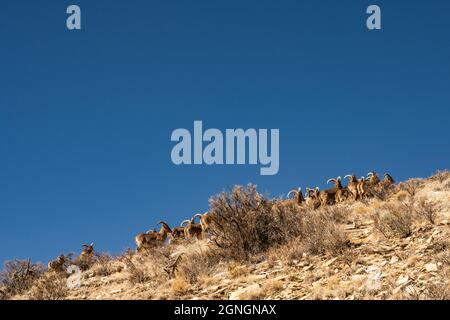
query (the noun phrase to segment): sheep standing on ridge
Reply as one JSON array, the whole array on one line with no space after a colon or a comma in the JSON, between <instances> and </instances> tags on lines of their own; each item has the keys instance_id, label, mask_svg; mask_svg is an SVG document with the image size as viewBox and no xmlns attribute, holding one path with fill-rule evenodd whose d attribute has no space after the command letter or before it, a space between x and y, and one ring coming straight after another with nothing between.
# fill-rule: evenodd
<instances>
[{"instance_id":1,"label":"sheep standing on ridge","mask_svg":"<svg viewBox=\"0 0 450 320\"><path fill-rule=\"evenodd\" d=\"M349 182L347 186L347 188L348 192L352 195L354 200L357 200L359 196L358 187L358 181L355 175L353 174L349 175L345 175L344 179L348 177L349 178Z\"/></svg>"},{"instance_id":2,"label":"sheep standing on ridge","mask_svg":"<svg viewBox=\"0 0 450 320\"><path fill-rule=\"evenodd\" d=\"M153 231L138 234L135 238L135 242L137 247L137 253L159 246L163 244L167 238L168 234L172 234L172 231L166 222L162 221L159 221L158 224L161 224L161 228L159 232Z\"/></svg>"},{"instance_id":3,"label":"sheep standing on ridge","mask_svg":"<svg viewBox=\"0 0 450 320\"><path fill-rule=\"evenodd\" d=\"M305 199L302 193L302 190L299 186L298 190L293 189L287 194L287 198L289 198L291 194L294 194L293 200L297 203L296 204L300 206L301 205L305 202Z\"/></svg>"},{"instance_id":4,"label":"sheep standing on ridge","mask_svg":"<svg viewBox=\"0 0 450 320\"><path fill-rule=\"evenodd\" d=\"M66 261L66 260L65 256L61 254L58 258L49 262L48 263L48 272L55 272L57 273L66 271L64 269L64 265Z\"/></svg>"}]
</instances>

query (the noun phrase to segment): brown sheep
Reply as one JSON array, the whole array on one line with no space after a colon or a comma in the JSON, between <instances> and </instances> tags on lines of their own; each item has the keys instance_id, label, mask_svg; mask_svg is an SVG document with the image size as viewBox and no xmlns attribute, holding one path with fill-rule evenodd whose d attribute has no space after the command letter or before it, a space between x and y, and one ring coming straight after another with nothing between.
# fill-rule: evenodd
<instances>
[{"instance_id":1,"label":"brown sheep","mask_svg":"<svg viewBox=\"0 0 450 320\"><path fill-rule=\"evenodd\" d=\"M195 219L196 215L190 220L186 220L181 224L187 223L185 229L185 238L189 240L190 239L196 238L199 240L203 238L203 231L202 227L200 223L195 223Z\"/></svg>"},{"instance_id":2,"label":"brown sheep","mask_svg":"<svg viewBox=\"0 0 450 320\"><path fill-rule=\"evenodd\" d=\"M202 228L202 238L206 238L211 226L212 222L212 213L208 212L203 213L205 214L197 214L193 216L193 220L194 219L197 217L201 218L200 219L200 224Z\"/></svg>"},{"instance_id":3,"label":"brown sheep","mask_svg":"<svg viewBox=\"0 0 450 320\"><path fill-rule=\"evenodd\" d=\"M336 178L338 179L330 178L327 182L327 184L331 182L333 182L335 186L333 188L324 190L320 192L320 196L321 206L324 206L330 204L334 204L336 201L336 194L338 191L338 200L340 200L343 191L339 191L344 189L341 183L341 177Z\"/></svg>"},{"instance_id":4,"label":"brown sheep","mask_svg":"<svg viewBox=\"0 0 450 320\"><path fill-rule=\"evenodd\" d=\"M347 186L347 188L348 192L352 195L354 200L357 200L359 196L358 187L358 181L355 175L353 174L351 175L346 175L344 178L344 179L348 177L349 178L349 182Z\"/></svg>"},{"instance_id":5,"label":"brown sheep","mask_svg":"<svg viewBox=\"0 0 450 320\"><path fill-rule=\"evenodd\" d=\"M287 198L289 198L291 194L294 194L294 198L293 199L296 203L298 205L302 205L305 201L305 199L302 193L302 190L299 186L298 190L293 189L287 194Z\"/></svg>"},{"instance_id":6,"label":"brown sheep","mask_svg":"<svg viewBox=\"0 0 450 320\"><path fill-rule=\"evenodd\" d=\"M167 238L168 234L172 234L172 231L166 222L162 221L159 221L158 224L161 224L161 228L159 232L153 231L138 234L135 238L135 242L137 247L137 254L145 250L159 246L163 245Z\"/></svg>"},{"instance_id":7,"label":"brown sheep","mask_svg":"<svg viewBox=\"0 0 450 320\"><path fill-rule=\"evenodd\" d=\"M178 227L173 228L171 233L169 234L170 242L170 243L174 243L178 241L186 239L185 238L185 223L183 223Z\"/></svg>"},{"instance_id":8,"label":"brown sheep","mask_svg":"<svg viewBox=\"0 0 450 320\"><path fill-rule=\"evenodd\" d=\"M64 255L61 255L57 257L58 258L49 262L48 263L48 272L55 272L57 273L66 271L64 269L64 265L66 261L66 259Z\"/></svg>"},{"instance_id":9,"label":"brown sheep","mask_svg":"<svg viewBox=\"0 0 450 320\"><path fill-rule=\"evenodd\" d=\"M358 181L357 188L358 193L358 197L359 199L363 199L366 195L366 181L365 177L361 177Z\"/></svg>"}]
</instances>

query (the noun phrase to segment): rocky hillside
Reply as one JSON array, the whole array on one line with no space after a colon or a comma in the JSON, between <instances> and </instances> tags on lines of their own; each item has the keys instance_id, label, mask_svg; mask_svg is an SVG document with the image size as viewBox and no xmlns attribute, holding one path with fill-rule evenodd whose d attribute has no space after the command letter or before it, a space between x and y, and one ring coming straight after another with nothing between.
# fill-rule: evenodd
<instances>
[{"instance_id":1,"label":"rocky hillside","mask_svg":"<svg viewBox=\"0 0 450 320\"><path fill-rule=\"evenodd\" d=\"M230 206L221 211L226 220L226 214L254 221L249 212L255 212L256 221L264 220L261 226L253 222L236 229L224 224L214 232L217 241L203 240L162 247L146 254L138 255L130 251L114 258L106 254L99 254L81 274L80 288L67 289L65 274L42 272L20 288L19 281L4 282L2 292L5 299L450 299L450 173L441 172L427 179L414 179L398 184L383 194L360 201L351 200L322 209L302 208L287 200L272 199L254 206L250 201L254 195L251 189L237 188L234 195L223 195L212 201L211 206L225 206L224 201Z\"/></svg>"}]
</instances>

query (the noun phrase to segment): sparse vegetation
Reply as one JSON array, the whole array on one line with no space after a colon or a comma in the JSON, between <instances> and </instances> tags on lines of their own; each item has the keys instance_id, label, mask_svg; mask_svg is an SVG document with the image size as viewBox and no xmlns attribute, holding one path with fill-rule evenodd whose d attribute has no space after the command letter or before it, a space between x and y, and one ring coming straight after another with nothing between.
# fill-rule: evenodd
<instances>
[{"instance_id":1,"label":"sparse vegetation","mask_svg":"<svg viewBox=\"0 0 450 320\"><path fill-rule=\"evenodd\" d=\"M377 182L375 172L364 179L365 187L358 192L357 179L351 178L355 185L350 194L341 186L332 200L329 193L325 199L331 205L320 205L318 189L308 189L305 199L300 197L300 190L296 190L294 199L271 199L258 193L255 185L237 187L210 198L210 209L207 213L193 215L199 218L198 224L192 219L183 227L171 228L164 222L159 232L149 231L160 245L149 245L143 240L140 253L130 249L118 256L94 252L93 244L84 246L83 253L75 259L68 255L58 257L48 273L42 265L26 260L8 261L0 275L0 299L34 299L38 300L123 298L134 299L187 299L195 298L220 299L298 299L450 299L449 274L450 259L448 202L450 195L445 186L450 175L446 170L426 179L412 179L397 185L387 178ZM62 261L65 268L72 263L82 268L82 286L77 289L67 289L67 273L58 271ZM182 238L186 227L191 224L198 225L198 236ZM167 245L161 239L173 240ZM175 228L181 236L174 237Z\"/></svg>"},{"instance_id":2,"label":"sparse vegetation","mask_svg":"<svg viewBox=\"0 0 450 320\"><path fill-rule=\"evenodd\" d=\"M411 197L414 197L419 189L423 184L422 180L420 179L410 179L407 181L399 184L399 189L402 190L406 191Z\"/></svg>"},{"instance_id":3,"label":"sparse vegetation","mask_svg":"<svg viewBox=\"0 0 450 320\"><path fill-rule=\"evenodd\" d=\"M68 288L66 283L67 279L66 274L47 273L35 281L30 289L29 298L33 300L59 300L64 299L68 292Z\"/></svg>"},{"instance_id":4,"label":"sparse vegetation","mask_svg":"<svg viewBox=\"0 0 450 320\"><path fill-rule=\"evenodd\" d=\"M448 170L439 170L435 172L435 173L431 178L431 180L440 181L438 182L442 183L447 180L450 179L450 171Z\"/></svg>"},{"instance_id":5,"label":"sparse vegetation","mask_svg":"<svg viewBox=\"0 0 450 320\"><path fill-rule=\"evenodd\" d=\"M387 238L390 238L394 236L398 237L403 238L409 237L412 233L413 221L413 214L410 208L404 204L400 204L386 203L372 216L374 221L374 226L381 234Z\"/></svg>"},{"instance_id":6,"label":"sparse vegetation","mask_svg":"<svg viewBox=\"0 0 450 320\"><path fill-rule=\"evenodd\" d=\"M296 205L282 206L276 206L276 202L268 199L260 195L256 190L256 186L250 185L245 188L241 187L236 187L229 193L223 193L210 199L210 203L211 211L215 213L212 219L211 232L218 254L227 259L246 260L253 256L259 255L266 252L271 247L286 243L293 236L299 234L300 221L298 218L300 215Z\"/></svg>"},{"instance_id":7,"label":"sparse vegetation","mask_svg":"<svg viewBox=\"0 0 450 320\"><path fill-rule=\"evenodd\" d=\"M435 224L438 213L436 206L436 205L428 201L424 198L420 198L416 206L416 212L419 216L420 217L426 220L432 224Z\"/></svg>"},{"instance_id":8,"label":"sparse vegetation","mask_svg":"<svg viewBox=\"0 0 450 320\"><path fill-rule=\"evenodd\" d=\"M31 288L35 280L36 280L43 275L45 269L42 264L35 264L30 261L32 260L19 260L14 260L5 262L3 271L0 274L0 288L2 288L1 293L2 299L6 299L15 295L20 294L25 291Z\"/></svg>"}]
</instances>

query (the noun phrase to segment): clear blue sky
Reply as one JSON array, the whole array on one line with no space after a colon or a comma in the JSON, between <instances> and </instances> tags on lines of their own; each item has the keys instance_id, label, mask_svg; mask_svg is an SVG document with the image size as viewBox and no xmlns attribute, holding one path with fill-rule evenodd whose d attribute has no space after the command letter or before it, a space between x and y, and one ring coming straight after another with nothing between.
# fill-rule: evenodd
<instances>
[{"instance_id":1,"label":"clear blue sky","mask_svg":"<svg viewBox=\"0 0 450 320\"><path fill-rule=\"evenodd\" d=\"M450 167L450 33L450 1L333 1L260 1L143 1L17 1L3 2L0 11L0 262L14 257L45 261L63 252L79 252L82 242L95 242L98 250L117 253L134 244L134 235L155 226L157 219L164 218L174 225L193 214L207 210L209 196L235 184L257 183L260 191L276 197L297 186L324 186L327 178L354 172L361 176L371 170L388 171L399 180L414 176L428 176L437 169ZM193 120L202 120L205 128L280 128L280 173L275 176L259 176L259 166L173 166L170 157L171 148L170 135L175 128L192 128ZM65 29L66 6L76 3L82 8L82 31L72 32ZM368 31L365 25L366 7L377 3L382 9L382 31Z\"/></svg>"}]
</instances>

